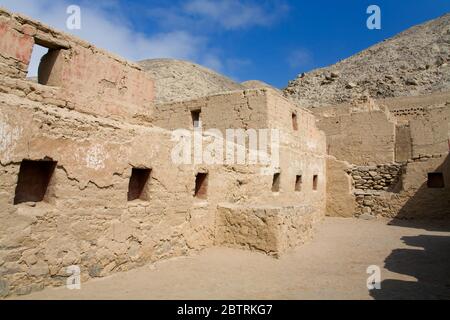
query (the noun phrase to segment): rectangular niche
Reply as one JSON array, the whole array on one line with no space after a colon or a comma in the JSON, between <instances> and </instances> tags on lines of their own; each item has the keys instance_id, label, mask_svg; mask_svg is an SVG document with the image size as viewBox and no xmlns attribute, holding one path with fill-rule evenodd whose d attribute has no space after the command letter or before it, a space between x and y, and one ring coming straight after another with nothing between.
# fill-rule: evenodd
<instances>
[{"instance_id":1,"label":"rectangular niche","mask_svg":"<svg viewBox=\"0 0 450 320\"><path fill-rule=\"evenodd\" d=\"M197 110L192 110L191 113L192 123L194 128L199 128L201 125L201 120L200 116L201 114L201 110L199 109Z\"/></svg>"},{"instance_id":2,"label":"rectangular niche","mask_svg":"<svg viewBox=\"0 0 450 320\"><path fill-rule=\"evenodd\" d=\"M430 172L432 173L428 173L428 177L427 184L428 188L444 188L445 186L444 180L443 173L439 172Z\"/></svg>"},{"instance_id":3,"label":"rectangular niche","mask_svg":"<svg viewBox=\"0 0 450 320\"><path fill-rule=\"evenodd\" d=\"M194 196L197 198L201 199L205 199L207 198L208 180L208 173L202 173L200 172L196 174L195 185L195 191Z\"/></svg>"},{"instance_id":4,"label":"rectangular niche","mask_svg":"<svg viewBox=\"0 0 450 320\"><path fill-rule=\"evenodd\" d=\"M39 202L44 200L49 184L54 172L57 162L46 160L23 160L20 166L17 184L15 192L14 204L17 204L27 202Z\"/></svg>"},{"instance_id":5,"label":"rectangular niche","mask_svg":"<svg viewBox=\"0 0 450 320\"><path fill-rule=\"evenodd\" d=\"M297 131L298 129L297 114L293 112L292 115L292 127L294 131Z\"/></svg>"},{"instance_id":6,"label":"rectangular niche","mask_svg":"<svg viewBox=\"0 0 450 320\"><path fill-rule=\"evenodd\" d=\"M275 173L273 176L272 185L272 189L271 187L272 192L279 192L280 188L280 179L281 174L279 173Z\"/></svg>"},{"instance_id":7,"label":"rectangular niche","mask_svg":"<svg viewBox=\"0 0 450 320\"><path fill-rule=\"evenodd\" d=\"M313 175L313 190L317 190L318 186L318 175Z\"/></svg>"},{"instance_id":8,"label":"rectangular niche","mask_svg":"<svg viewBox=\"0 0 450 320\"><path fill-rule=\"evenodd\" d=\"M302 180L302 176L300 175L296 175L295 186L295 191L297 191L297 192L301 191Z\"/></svg>"},{"instance_id":9,"label":"rectangular niche","mask_svg":"<svg viewBox=\"0 0 450 320\"><path fill-rule=\"evenodd\" d=\"M138 199L144 200L148 200L147 190L147 186L149 178L151 173L151 169L145 168L132 168L132 173L129 181L128 192L128 201L132 201Z\"/></svg>"}]
</instances>

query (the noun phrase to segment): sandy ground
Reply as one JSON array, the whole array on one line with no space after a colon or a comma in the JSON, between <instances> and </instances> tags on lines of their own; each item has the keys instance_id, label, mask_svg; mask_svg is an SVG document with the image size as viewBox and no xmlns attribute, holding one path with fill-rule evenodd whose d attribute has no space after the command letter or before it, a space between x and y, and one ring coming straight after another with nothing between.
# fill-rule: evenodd
<instances>
[{"instance_id":1,"label":"sandy ground","mask_svg":"<svg viewBox=\"0 0 450 320\"><path fill-rule=\"evenodd\" d=\"M193 256L172 259L111 276L83 283L80 290L69 290L65 288L49 288L33 294L15 298L26 299L374 299L402 299L431 298L450 299L450 222L390 222L386 220L371 221L352 219L327 218L318 227L313 240L278 259L272 258L259 253L225 248L212 248ZM366 284L368 275L365 271L369 265L378 265L381 269L381 289L368 291Z\"/></svg>"}]
</instances>

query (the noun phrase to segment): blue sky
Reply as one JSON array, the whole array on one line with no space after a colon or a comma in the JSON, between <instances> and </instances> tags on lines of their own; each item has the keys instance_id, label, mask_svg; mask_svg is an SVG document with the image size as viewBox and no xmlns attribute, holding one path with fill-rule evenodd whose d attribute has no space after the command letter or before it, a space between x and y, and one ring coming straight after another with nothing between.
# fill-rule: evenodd
<instances>
[{"instance_id":1,"label":"blue sky","mask_svg":"<svg viewBox=\"0 0 450 320\"><path fill-rule=\"evenodd\" d=\"M314 0L189 0L179 1L143 0L139 1L107 0L88 1L82 0L0 0L0 5L12 11L24 13L62 30L72 33L101 47L132 60L163 57L186 59L205 65L238 81L257 79L281 88L300 73L319 67L330 65L412 26L437 17L450 11L450 1L438 0L344 0L336 1ZM81 30L66 30L67 8L71 3L81 7ZM366 28L367 6L377 4L381 9L381 30L370 30Z\"/></svg>"}]
</instances>

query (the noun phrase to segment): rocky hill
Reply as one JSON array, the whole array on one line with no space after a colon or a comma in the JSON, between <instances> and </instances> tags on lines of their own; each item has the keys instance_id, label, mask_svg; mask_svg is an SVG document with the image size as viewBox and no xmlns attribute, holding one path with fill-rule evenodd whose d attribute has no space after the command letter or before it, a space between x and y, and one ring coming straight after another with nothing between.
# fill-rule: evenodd
<instances>
[{"instance_id":1,"label":"rocky hill","mask_svg":"<svg viewBox=\"0 0 450 320\"><path fill-rule=\"evenodd\" d=\"M295 80L291 81L283 91L287 97L306 107L315 107L346 102L363 97L381 98L422 94L450 90L450 13L439 18L411 28L391 38L373 46L357 54L328 67L314 70L298 76Z\"/></svg>"},{"instance_id":2,"label":"rocky hill","mask_svg":"<svg viewBox=\"0 0 450 320\"><path fill-rule=\"evenodd\" d=\"M164 103L191 99L216 93L241 89L245 89L244 86L230 79L207 68L191 62L172 59L151 59L138 62L150 74L155 81L156 95L155 99L156 103Z\"/></svg>"}]
</instances>

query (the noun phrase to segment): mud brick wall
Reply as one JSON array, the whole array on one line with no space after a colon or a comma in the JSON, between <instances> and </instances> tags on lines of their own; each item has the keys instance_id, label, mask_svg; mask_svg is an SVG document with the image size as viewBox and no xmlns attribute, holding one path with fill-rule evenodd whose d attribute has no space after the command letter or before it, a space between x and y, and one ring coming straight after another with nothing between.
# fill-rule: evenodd
<instances>
[{"instance_id":1,"label":"mud brick wall","mask_svg":"<svg viewBox=\"0 0 450 320\"><path fill-rule=\"evenodd\" d=\"M48 86L53 88L52 98L58 100L70 100L71 106L76 110L99 115L131 118L137 114L148 112L154 98L154 84L149 75L136 64L97 48L86 42L70 35L52 29L39 22L20 15L10 13L0 8L0 72L3 77L10 78L5 85L13 89L20 89L23 84L13 80L25 80L34 44L50 49L41 61L40 70L45 70L43 81L38 80L41 86ZM39 98L31 93L30 98Z\"/></svg>"},{"instance_id":2,"label":"mud brick wall","mask_svg":"<svg viewBox=\"0 0 450 320\"><path fill-rule=\"evenodd\" d=\"M389 163L395 161L395 139L396 123L389 113L384 110L369 110L354 112L350 110L346 113L332 113L319 115L318 127L326 133L327 139L327 150L328 154L344 161L358 165L375 165L381 163Z\"/></svg>"}]
</instances>

